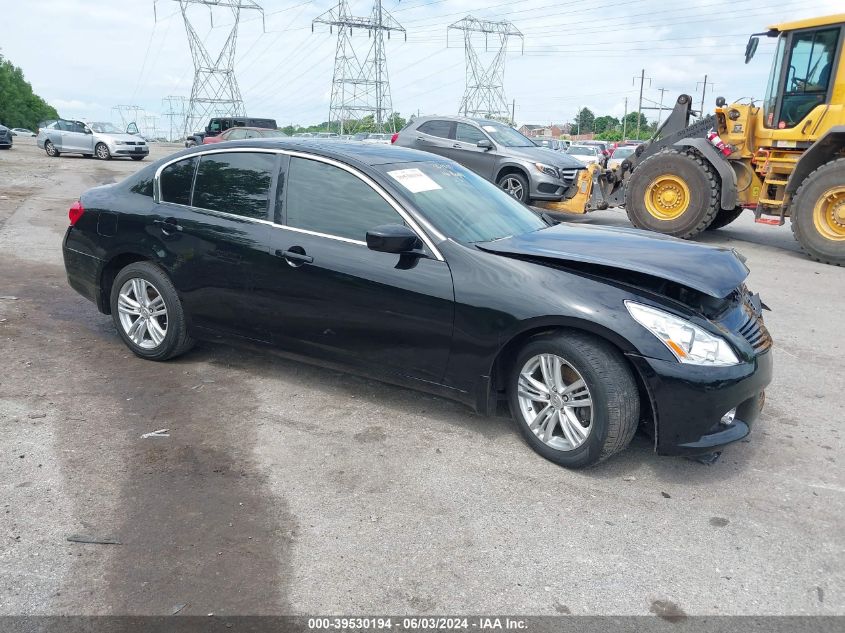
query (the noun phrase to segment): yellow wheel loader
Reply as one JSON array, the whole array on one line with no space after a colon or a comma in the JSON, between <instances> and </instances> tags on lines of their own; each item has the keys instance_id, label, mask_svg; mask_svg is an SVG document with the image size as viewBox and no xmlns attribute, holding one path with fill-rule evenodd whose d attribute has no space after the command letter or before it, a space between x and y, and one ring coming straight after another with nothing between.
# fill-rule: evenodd
<instances>
[{"instance_id":1,"label":"yellow wheel loader","mask_svg":"<svg viewBox=\"0 0 845 633\"><path fill-rule=\"evenodd\" d=\"M747 64L755 54L761 36L777 38L776 49L764 99L760 105L746 98L728 106L723 98L717 98L715 113L690 124L693 112L689 95L681 95L669 117L649 142L644 144L614 172L594 166L582 171L563 202L543 205L549 210L580 213L623 204L633 226L684 238L728 225L745 209L752 209L758 222L782 225L789 216L793 233L805 251L816 260L835 265L845 265L845 39L845 14L779 24L750 37L744 58Z\"/></svg>"}]
</instances>

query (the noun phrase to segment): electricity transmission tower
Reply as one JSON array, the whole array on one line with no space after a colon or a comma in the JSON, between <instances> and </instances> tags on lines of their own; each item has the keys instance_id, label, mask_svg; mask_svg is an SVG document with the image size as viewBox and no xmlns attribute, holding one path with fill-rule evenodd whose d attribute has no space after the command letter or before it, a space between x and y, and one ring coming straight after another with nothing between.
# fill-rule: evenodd
<instances>
[{"instance_id":1,"label":"electricity transmission tower","mask_svg":"<svg viewBox=\"0 0 845 633\"><path fill-rule=\"evenodd\" d=\"M263 8L253 0L174 0L179 3L187 34L195 72L192 89L184 122L183 133L191 134L195 125L214 116L240 116L246 113L234 72L235 54L241 10L258 10L264 20ZM224 44L217 57L213 58L194 28L188 14L188 7L193 4L206 6L210 12L213 26L213 7L228 8L234 19Z\"/></svg>"},{"instance_id":2,"label":"electricity transmission tower","mask_svg":"<svg viewBox=\"0 0 845 633\"><path fill-rule=\"evenodd\" d=\"M112 118L116 118L120 121L122 130L125 130L130 123L136 123L139 127L141 124L142 109L136 105L116 105L112 107Z\"/></svg>"},{"instance_id":3,"label":"electricity transmission tower","mask_svg":"<svg viewBox=\"0 0 845 633\"><path fill-rule=\"evenodd\" d=\"M186 112L186 98L183 96L175 96L171 95L162 99L162 106L164 110L161 115L168 120L168 127L169 131L168 138L171 142L175 140L174 131L174 123L176 126L176 130L180 133L184 130L180 130L185 120Z\"/></svg>"},{"instance_id":4,"label":"electricity transmission tower","mask_svg":"<svg viewBox=\"0 0 845 633\"><path fill-rule=\"evenodd\" d=\"M365 116L372 115L377 132L395 131L392 115L392 103L387 68L384 35L390 36L391 31L398 31L404 34L405 30L382 5L382 0L375 0L370 17L356 17L351 14L347 0L340 0L336 6L313 20L312 32L315 24L328 24L331 28L338 27L338 35L332 84L329 118L330 127L335 123L341 134L354 132L356 127ZM363 62L356 52L352 40L352 33L355 28L366 30L372 42Z\"/></svg>"},{"instance_id":5,"label":"electricity transmission tower","mask_svg":"<svg viewBox=\"0 0 845 633\"><path fill-rule=\"evenodd\" d=\"M496 22L478 19L469 15L447 27L447 47L449 31L454 30L463 31L466 66L466 88L458 111L465 116L474 116L493 117L510 121L513 116L504 94L504 69L509 37L520 37L524 51L524 35L509 21ZM485 53L488 49L488 40L492 34L497 46L493 59L486 66L482 61L476 48L473 37L477 32L484 35Z\"/></svg>"}]
</instances>

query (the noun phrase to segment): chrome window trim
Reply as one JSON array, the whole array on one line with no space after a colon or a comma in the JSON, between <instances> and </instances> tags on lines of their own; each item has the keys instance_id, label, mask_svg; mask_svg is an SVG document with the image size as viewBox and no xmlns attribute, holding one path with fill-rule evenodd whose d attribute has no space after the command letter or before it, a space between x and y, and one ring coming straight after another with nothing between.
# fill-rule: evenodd
<instances>
[{"instance_id":1,"label":"chrome window trim","mask_svg":"<svg viewBox=\"0 0 845 633\"><path fill-rule=\"evenodd\" d=\"M428 233L440 241L445 241L445 237L425 220L416 218L405 209L376 182L371 178L357 169L337 160L319 155L293 150L266 148L237 147L239 148L216 148L179 156L161 164L156 170L154 178L154 201L159 204L173 204L181 207L194 209L231 218L267 224L272 226L303 233L366 246L366 242L338 236L311 231L266 220L255 219L228 213L162 201L160 195L160 175L165 168L180 161L209 154L238 152L243 153L266 153L281 154L326 163L348 172L364 182L387 202L420 238L438 261L446 261ZM422 230L423 225L427 231Z\"/></svg>"}]
</instances>

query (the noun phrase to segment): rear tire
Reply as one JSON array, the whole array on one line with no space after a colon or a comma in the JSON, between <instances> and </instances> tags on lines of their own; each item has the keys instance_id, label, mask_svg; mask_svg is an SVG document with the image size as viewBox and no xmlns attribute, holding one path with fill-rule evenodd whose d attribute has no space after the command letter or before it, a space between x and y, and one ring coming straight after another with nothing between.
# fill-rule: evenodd
<instances>
[{"instance_id":1,"label":"rear tire","mask_svg":"<svg viewBox=\"0 0 845 633\"><path fill-rule=\"evenodd\" d=\"M644 160L632 173L626 190L625 205L628 218L635 227L686 239L699 234L712 224L720 210L720 181L713 167L704 159L694 152L671 148L666 148Z\"/></svg>"},{"instance_id":2,"label":"rear tire","mask_svg":"<svg viewBox=\"0 0 845 633\"><path fill-rule=\"evenodd\" d=\"M794 236L810 257L823 263L839 266L845 265L845 159L841 158L824 165L811 172L801 184L791 202L790 207L791 225Z\"/></svg>"},{"instance_id":3,"label":"rear tire","mask_svg":"<svg viewBox=\"0 0 845 633\"><path fill-rule=\"evenodd\" d=\"M529 184L527 179L520 173L513 172L506 174L499 179L497 185L507 193L521 202L527 204L529 199Z\"/></svg>"},{"instance_id":4,"label":"rear tire","mask_svg":"<svg viewBox=\"0 0 845 633\"><path fill-rule=\"evenodd\" d=\"M639 398L637 386L629 366L619 351L604 340L574 330L563 330L533 337L519 352L511 369L508 384L508 397L513 418L527 443L543 457L568 468L581 468L603 460L627 447L637 428L639 417ZM547 408L552 416L545 425L538 421ZM550 369L552 377L550 390L545 377ZM539 358L550 359L545 371ZM558 375L555 367L556 359L562 359ZM590 403L588 415L585 400ZM526 375L535 377L529 381Z\"/></svg>"},{"instance_id":5,"label":"rear tire","mask_svg":"<svg viewBox=\"0 0 845 633\"><path fill-rule=\"evenodd\" d=\"M121 270L114 279L110 297L110 303L112 318L119 335L134 354L147 360L162 361L182 354L195 345L187 330L187 325L181 301L170 279L162 269L150 262L143 261L130 264Z\"/></svg>"},{"instance_id":6,"label":"rear tire","mask_svg":"<svg viewBox=\"0 0 845 633\"><path fill-rule=\"evenodd\" d=\"M743 208L741 207L737 207L734 209L720 209L713 221L705 230L717 230L728 225L738 218L742 214Z\"/></svg>"}]
</instances>

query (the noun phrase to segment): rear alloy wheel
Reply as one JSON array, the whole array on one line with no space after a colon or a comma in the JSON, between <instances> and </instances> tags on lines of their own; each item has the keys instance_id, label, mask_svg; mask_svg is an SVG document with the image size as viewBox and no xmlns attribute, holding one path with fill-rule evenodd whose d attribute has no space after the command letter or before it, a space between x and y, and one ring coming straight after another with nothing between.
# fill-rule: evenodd
<instances>
[{"instance_id":1,"label":"rear alloy wheel","mask_svg":"<svg viewBox=\"0 0 845 633\"><path fill-rule=\"evenodd\" d=\"M50 140L46 140L44 146L46 154L50 157L57 157L61 154L59 152L54 145Z\"/></svg>"},{"instance_id":2,"label":"rear alloy wheel","mask_svg":"<svg viewBox=\"0 0 845 633\"><path fill-rule=\"evenodd\" d=\"M719 196L720 186L718 177L712 166L694 152L669 148L661 151L643 161L632 173L626 189L625 208L630 221L636 227L682 238L690 238L703 231L712 224L720 210Z\"/></svg>"},{"instance_id":3,"label":"rear alloy wheel","mask_svg":"<svg viewBox=\"0 0 845 633\"><path fill-rule=\"evenodd\" d=\"M792 200L789 207L793 234L803 248L812 258L824 263L839 266L845 265L845 159L838 159L822 166L810 173L800 186Z\"/></svg>"},{"instance_id":4,"label":"rear alloy wheel","mask_svg":"<svg viewBox=\"0 0 845 633\"><path fill-rule=\"evenodd\" d=\"M95 148L95 153L98 159L107 160L111 159L111 155L107 145L104 143L98 143Z\"/></svg>"},{"instance_id":5,"label":"rear alloy wheel","mask_svg":"<svg viewBox=\"0 0 845 633\"><path fill-rule=\"evenodd\" d=\"M623 449L630 443L637 426L639 415L639 397L635 381L624 359L618 351L605 341L579 332L563 331L534 337L520 352L515 361L508 387L511 411L524 438L534 450L551 461L570 468L584 467L602 460Z\"/></svg>"},{"instance_id":6,"label":"rear alloy wheel","mask_svg":"<svg viewBox=\"0 0 845 633\"><path fill-rule=\"evenodd\" d=\"M529 187L527 179L522 175L518 173L509 173L500 178L497 185L507 193L521 202L528 203Z\"/></svg>"},{"instance_id":7,"label":"rear alloy wheel","mask_svg":"<svg viewBox=\"0 0 845 633\"><path fill-rule=\"evenodd\" d=\"M149 262L138 262L129 265L119 272L113 283L110 301L112 317L119 334L131 351L140 357L152 360L165 360L183 353L193 345L192 339L188 336L185 318L180 299L168 277L160 268Z\"/></svg>"}]
</instances>

